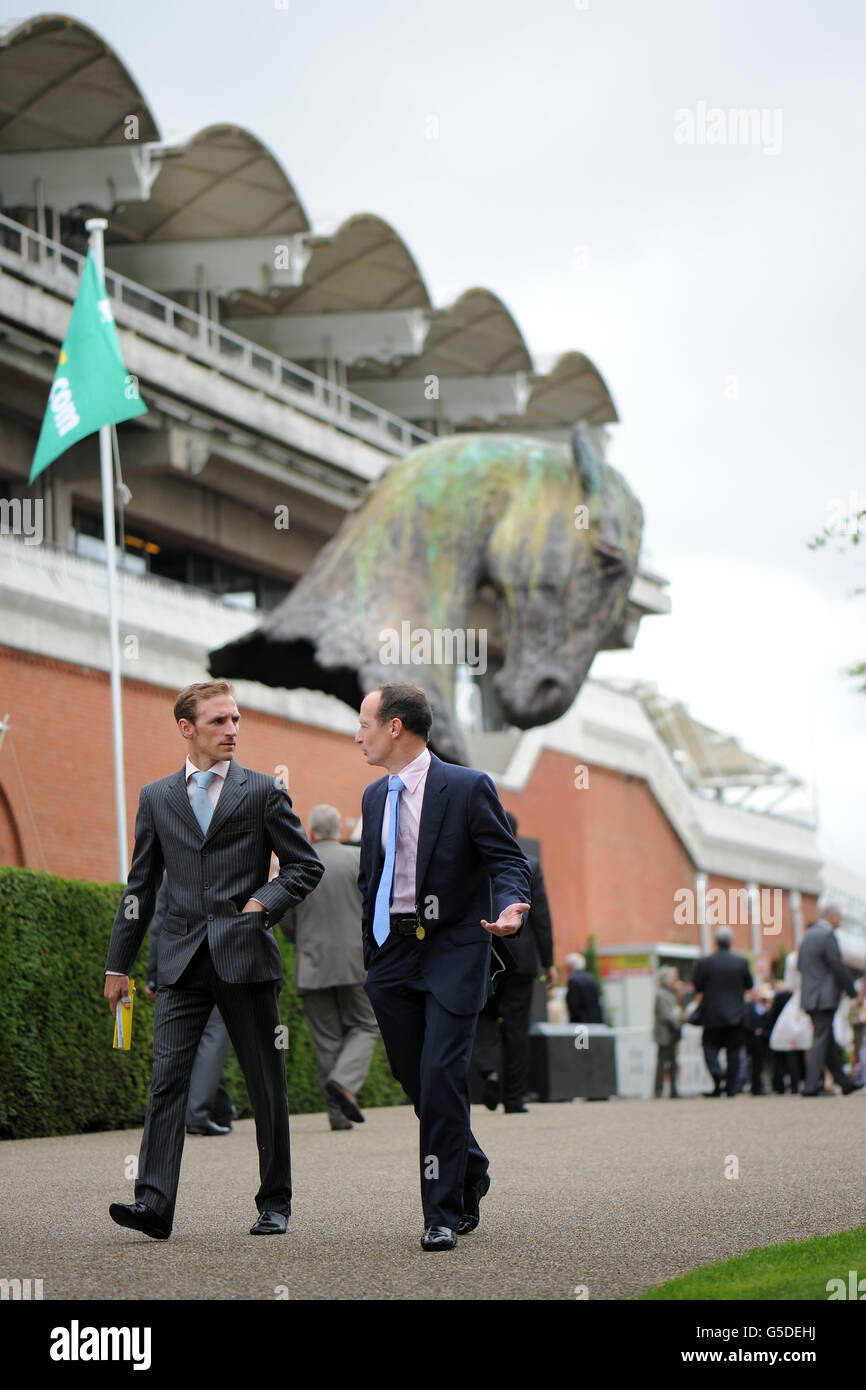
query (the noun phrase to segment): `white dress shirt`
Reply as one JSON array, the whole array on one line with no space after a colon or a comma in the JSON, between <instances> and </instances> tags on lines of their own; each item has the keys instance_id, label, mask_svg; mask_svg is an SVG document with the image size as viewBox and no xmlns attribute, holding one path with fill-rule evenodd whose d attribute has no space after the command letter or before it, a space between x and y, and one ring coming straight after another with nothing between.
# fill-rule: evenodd
<instances>
[{"instance_id":1,"label":"white dress shirt","mask_svg":"<svg viewBox=\"0 0 866 1390\"><path fill-rule=\"evenodd\" d=\"M394 893L391 914L414 914L416 906L416 872L418 837L426 780L431 761L430 751L426 749L396 774L404 782L404 789L400 794L394 881ZM382 828L382 848L385 853L390 822L390 802L386 799Z\"/></svg>"}]
</instances>

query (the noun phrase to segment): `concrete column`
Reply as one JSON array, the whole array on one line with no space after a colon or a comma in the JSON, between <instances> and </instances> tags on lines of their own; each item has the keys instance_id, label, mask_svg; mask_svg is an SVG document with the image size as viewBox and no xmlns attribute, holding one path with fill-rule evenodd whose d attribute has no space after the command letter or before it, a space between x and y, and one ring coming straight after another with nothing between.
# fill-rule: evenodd
<instances>
[{"instance_id":1,"label":"concrete column","mask_svg":"<svg viewBox=\"0 0 866 1390\"><path fill-rule=\"evenodd\" d=\"M801 893L797 890L790 890L789 899L794 931L794 948L798 949L802 941L804 933L804 924Z\"/></svg>"},{"instance_id":2,"label":"concrete column","mask_svg":"<svg viewBox=\"0 0 866 1390\"><path fill-rule=\"evenodd\" d=\"M700 947L703 955L708 955L711 951L710 933L706 918L706 908L707 874L698 871L694 877L697 924L699 929Z\"/></svg>"},{"instance_id":3,"label":"concrete column","mask_svg":"<svg viewBox=\"0 0 866 1390\"><path fill-rule=\"evenodd\" d=\"M748 902L750 929L750 950L757 956L762 950L760 903L760 895L758 886L753 880L746 884Z\"/></svg>"}]
</instances>

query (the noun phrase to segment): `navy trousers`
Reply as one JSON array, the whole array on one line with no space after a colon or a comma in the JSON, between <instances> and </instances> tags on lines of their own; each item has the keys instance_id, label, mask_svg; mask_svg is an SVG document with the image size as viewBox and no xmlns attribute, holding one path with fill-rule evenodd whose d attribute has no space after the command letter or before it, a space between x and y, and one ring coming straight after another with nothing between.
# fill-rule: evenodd
<instances>
[{"instance_id":1,"label":"navy trousers","mask_svg":"<svg viewBox=\"0 0 866 1390\"><path fill-rule=\"evenodd\" d=\"M414 936L405 937L393 932L373 956L365 986L377 1018L392 1070L412 1101L420 1123L420 1185L425 1227L440 1226L455 1230L464 1212L464 1187L487 1172L489 1162L471 1132L468 1072L478 1015L456 1015L445 1009L427 988L420 967L420 945Z\"/></svg>"}]
</instances>

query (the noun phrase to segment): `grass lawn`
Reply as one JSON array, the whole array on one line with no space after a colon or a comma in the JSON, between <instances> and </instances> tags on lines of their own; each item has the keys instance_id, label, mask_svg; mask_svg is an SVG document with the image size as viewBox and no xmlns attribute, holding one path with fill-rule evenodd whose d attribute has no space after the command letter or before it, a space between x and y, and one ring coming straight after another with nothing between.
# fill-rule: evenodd
<instances>
[{"instance_id":1,"label":"grass lawn","mask_svg":"<svg viewBox=\"0 0 866 1390\"><path fill-rule=\"evenodd\" d=\"M794 1300L827 1301L832 1297L851 1299L849 1271L856 1271L856 1281L863 1283L854 1296L866 1301L866 1226L852 1231L761 1248L727 1261L706 1265L637 1296L642 1300ZM831 1279L843 1280L844 1291L836 1285L826 1286Z\"/></svg>"}]
</instances>

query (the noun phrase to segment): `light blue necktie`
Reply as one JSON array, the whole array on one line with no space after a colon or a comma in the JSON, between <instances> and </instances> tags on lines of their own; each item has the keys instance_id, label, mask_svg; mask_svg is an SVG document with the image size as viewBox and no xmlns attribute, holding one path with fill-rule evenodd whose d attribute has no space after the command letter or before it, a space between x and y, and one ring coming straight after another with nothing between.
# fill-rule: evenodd
<instances>
[{"instance_id":1,"label":"light blue necktie","mask_svg":"<svg viewBox=\"0 0 866 1390\"><path fill-rule=\"evenodd\" d=\"M396 851L399 808L399 796L405 785L398 776L391 776L389 780L388 801L390 816L384 863L376 897L373 926L373 936L378 945L382 945L390 933L390 907L393 900Z\"/></svg>"},{"instance_id":2,"label":"light blue necktie","mask_svg":"<svg viewBox=\"0 0 866 1390\"><path fill-rule=\"evenodd\" d=\"M214 808L206 790L217 774L212 771L196 771L192 773L192 777L196 784L196 790L191 800L191 806L204 835L206 835L213 813Z\"/></svg>"}]
</instances>

